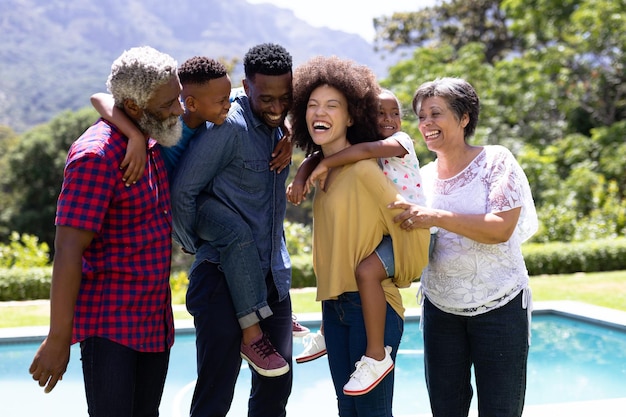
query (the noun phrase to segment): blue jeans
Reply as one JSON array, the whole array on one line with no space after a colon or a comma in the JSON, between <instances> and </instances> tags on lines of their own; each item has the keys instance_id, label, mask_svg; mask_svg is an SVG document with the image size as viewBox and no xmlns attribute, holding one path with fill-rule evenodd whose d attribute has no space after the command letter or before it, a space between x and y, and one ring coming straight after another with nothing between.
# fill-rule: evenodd
<instances>
[{"instance_id":1,"label":"blue jeans","mask_svg":"<svg viewBox=\"0 0 626 417\"><path fill-rule=\"evenodd\" d=\"M87 339L80 343L82 367L89 415L93 417L157 417L169 363L169 351L156 353L139 352L107 339L93 337Z\"/></svg>"},{"instance_id":2,"label":"blue jeans","mask_svg":"<svg viewBox=\"0 0 626 417\"><path fill-rule=\"evenodd\" d=\"M192 399L190 417L210 417L225 416L230 408L233 399L235 384L241 365L240 347L242 333L235 315L235 311L223 272L215 264L205 261L197 265L190 273L187 295L187 310L193 315L196 334L197 362L197 381ZM251 369L252 386L249 401L249 417L271 416L276 417L286 416L287 401L291 391L293 375L291 369L287 374L277 377L263 377ZM263 332L268 335L275 348L291 366L293 342L292 329L292 312L290 296L280 301L270 273L265 280L268 293L268 302L275 314L260 322Z\"/></svg>"},{"instance_id":3,"label":"blue jeans","mask_svg":"<svg viewBox=\"0 0 626 417\"><path fill-rule=\"evenodd\" d=\"M388 277L394 277L395 273L395 265L392 238L388 235L384 235L383 238L377 247L376 246L375 252L379 259Z\"/></svg>"},{"instance_id":4,"label":"blue jeans","mask_svg":"<svg viewBox=\"0 0 626 417\"><path fill-rule=\"evenodd\" d=\"M360 396L347 396L343 394L343 387L348 381L355 368L355 364L365 352L367 342L359 292L349 292L339 296L337 300L325 300L322 307L324 332L331 374L338 401L339 417L372 417L377 416L392 417L393 389L395 371L390 372L379 385L367 394ZM393 348L391 355L395 362L396 355L404 329L404 320L387 304L384 343Z\"/></svg>"},{"instance_id":5,"label":"blue jeans","mask_svg":"<svg viewBox=\"0 0 626 417\"><path fill-rule=\"evenodd\" d=\"M235 309L236 316L242 329L248 327L273 314L267 302L267 292L265 284L265 276L262 270L257 246L250 228L240 215L216 199L209 198L199 205L196 217L196 233L201 239L206 241L220 253L220 266L224 273Z\"/></svg>"},{"instance_id":6,"label":"blue jeans","mask_svg":"<svg viewBox=\"0 0 626 417\"><path fill-rule=\"evenodd\" d=\"M424 353L426 380L433 417L467 417L473 393L470 370L473 364L478 394L479 417L519 417L522 413L525 395L528 351L528 318L526 310L522 308L522 293L502 307L473 317L459 316L441 311L425 298L423 311L424 329Z\"/></svg>"}]
</instances>

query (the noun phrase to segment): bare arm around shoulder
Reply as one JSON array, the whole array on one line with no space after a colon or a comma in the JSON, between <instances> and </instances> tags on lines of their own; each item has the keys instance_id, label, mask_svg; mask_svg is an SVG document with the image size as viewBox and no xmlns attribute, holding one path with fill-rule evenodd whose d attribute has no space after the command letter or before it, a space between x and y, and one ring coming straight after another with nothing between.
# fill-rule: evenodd
<instances>
[{"instance_id":1,"label":"bare arm around shoulder","mask_svg":"<svg viewBox=\"0 0 626 417\"><path fill-rule=\"evenodd\" d=\"M272 159L270 162L270 170L272 171L276 170L279 175L291 162L293 150L293 144L291 138L291 127L287 120L285 120L282 127L283 132L283 136L276 145L271 155Z\"/></svg>"},{"instance_id":2,"label":"bare arm around shoulder","mask_svg":"<svg viewBox=\"0 0 626 417\"><path fill-rule=\"evenodd\" d=\"M407 154L407 150L396 140L391 137L386 139L372 142L365 142L352 145L343 150L323 159L315 168L309 177L307 182L309 186L313 186L315 181L319 181L319 188L324 189L326 178L330 169L366 159L374 158L397 157L402 157Z\"/></svg>"},{"instance_id":3,"label":"bare arm around shoulder","mask_svg":"<svg viewBox=\"0 0 626 417\"><path fill-rule=\"evenodd\" d=\"M103 93L95 93L90 99L93 106L101 117L116 125L121 131L129 139L126 154L121 164L120 169L125 170L123 179L128 187L140 179L144 172L147 155L146 137L124 112L114 105L114 100L111 94Z\"/></svg>"},{"instance_id":4,"label":"bare arm around shoulder","mask_svg":"<svg viewBox=\"0 0 626 417\"><path fill-rule=\"evenodd\" d=\"M521 213L521 206L506 211L482 214L473 214L457 213L439 209L432 209L397 200L388 207L393 208L400 208L405 210L395 217L394 221L399 222L404 230L411 230L417 228L429 228L435 226L466 237L483 244L496 244L508 241L515 230ZM411 218L411 222L406 221Z\"/></svg>"},{"instance_id":5,"label":"bare arm around shoulder","mask_svg":"<svg viewBox=\"0 0 626 417\"><path fill-rule=\"evenodd\" d=\"M93 239L94 233L69 227L58 226L56 230L55 243L55 249L50 296L50 327L48 335L39 348L29 369L32 376L47 393L52 391L65 372L69 361L73 324L74 309L82 277L82 254Z\"/></svg>"},{"instance_id":6,"label":"bare arm around shoulder","mask_svg":"<svg viewBox=\"0 0 626 417\"><path fill-rule=\"evenodd\" d=\"M306 195L310 192L310 186L307 179L316 166L317 166L322 158L321 152L315 152L304 159L298 168L293 180L287 187L286 193L288 201L295 205L299 205L302 201L306 199Z\"/></svg>"}]
</instances>

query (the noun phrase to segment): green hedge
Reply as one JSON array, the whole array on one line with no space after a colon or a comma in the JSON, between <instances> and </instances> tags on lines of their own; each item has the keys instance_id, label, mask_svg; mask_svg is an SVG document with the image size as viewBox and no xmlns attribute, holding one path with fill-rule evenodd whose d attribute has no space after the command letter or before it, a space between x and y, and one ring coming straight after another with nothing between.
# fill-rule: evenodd
<instances>
[{"instance_id":1,"label":"green hedge","mask_svg":"<svg viewBox=\"0 0 626 417\"><path fill-rule=\"evenodd\" d=\"M593 272L619 270L626 270L626 238L616 238L582 242L554 242L539 244L525 244L522 248L527 268L531 276L545 274L566 274L578 272Z\"/></svg>"},{"instance_id":2,"label":"green hedge","mask_svg":"<svg viewBox=\"0 0 626 417\"><path fill-rule=\"evenodd\" d=\"M626 238L616 238L584 242L564 243L557 242L540 244L527 243L522 247L527 267L530 275L555 274L568 274L578 272L592 272L618 270L626 270ZM51 267L14 268L0 268L0 301L39 299L49 298ZM311 255L296 255L292 257L292 288L314 287L316 283L311 261ZM187 281L185 272L172 273L172 287L175 292L184 294L184 287Z\"/></svg>"},{"instance_id":3,"label":"green hedge","mask_svg":"<svg viewBox=\"0 0 626 417\"><path fill-rule=\"evenodd\" d=\"M308 255L298 255L291 257L292 267L292 288L297 288L316 287L316 279L313 270L312 257L309 253Z\"/></svg>"},{"instance_id":4,"label":"green hedge","mask_svg":"<svg viewBox=\"0 0 626 417\"><path fill-rule=\"evenodd\" d=\"M16 301L21 300L44 299L49 298L51 275L52 267L34 267L30 268L16 267L10 268L0 268L0 301Z\"/></svg>"}]
</instances>

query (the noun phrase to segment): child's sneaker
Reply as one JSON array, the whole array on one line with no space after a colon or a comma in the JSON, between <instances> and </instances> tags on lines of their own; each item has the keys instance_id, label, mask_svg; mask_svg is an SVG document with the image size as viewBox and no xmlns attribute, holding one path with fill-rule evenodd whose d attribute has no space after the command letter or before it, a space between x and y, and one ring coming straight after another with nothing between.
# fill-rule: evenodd
<instances>
[{"instance_id":1,"label":"child's sneaker","mask_svg":"<svg viewBox=\"0 0 626 417\"><path fill-rule=\"evenodd\" d=\"M385 346L385 358L381 362L366 356L362 356L361 360L355 363L356 370L352 374L349 381L343 386L343 394L353 396L363 395L375 388L394 367L394 363L390 355L392 348L389 346Z\"/></svg>"},{"instance_id":2,"label":"child's sneaker","mask_svg":"<svg viewBox=\"0 0 626 417\"><path fill-rule=\"evenodd\" d=\"M292 332L294 337L303 337L310 333L310 329L300 324L297 320L296 316L292 314Z\"/></svg>"},{"instance_id":3,"label":"child's sneaker","mask_svg":"<svg viewBox=\"0 0 626 417\"><path fill-rule=\"evenodd\" d=\"M327 353L324 335L319 331L314 334L310 334L306 336L303 341L305 348L303 352L296 357L296 363L304 363L319 358Z\"/></svg>"},{"instance_id":4,"label":"child's sneaker","mask_svg":"<svg viewBox=\"0 0 626 417\"><path fill-rule=\"evenodd\" d=\"M289 365L281 355L276 350L266 335L263 332L259 337L248 345L241 343L241 357L247 361L259 374L268 377L274 377L282 375L289 371Z\"/></svg>"}]
</instances>

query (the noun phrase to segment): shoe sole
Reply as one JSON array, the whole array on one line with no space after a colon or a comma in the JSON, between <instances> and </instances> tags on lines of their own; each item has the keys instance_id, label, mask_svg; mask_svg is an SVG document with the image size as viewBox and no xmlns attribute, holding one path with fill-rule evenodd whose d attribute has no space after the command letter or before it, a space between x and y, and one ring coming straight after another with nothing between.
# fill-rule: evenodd
<instances>
[{"instance_id":1,"label":"shoe sole","mask_svg":"<svg viewBox=\"0 0 626 417\"><path fill-rule=\"evenodd\" d=\"M280 368L272 369L265 369L258 366L248 358L245 354L241 353L241 357L248 362L249 366L250 366L258 373L263 376L270 377L276 377L281 376L289 372L289 363Z\"/></svg>"},{"instance_id":2,"label":"shoe sole","mask_svg":"<svg viewBox=\"0 0 626 417\"><path fill-rule=\"evenodd\" d=\"M373 390L394 368L395 364L392 364L384 374L380 376L377 380L368 387L362 390L358 391L349 391L343 390L344 395L353 396L358 396L366 394Z\"/></svg>"},{"instance_id":3,"label":"shoe sole","mask_svg":"<svg viewBox=\"0 0 626 417\"><path fill-rule=\"evenodd\" d=\"M294 331L293 333L292 331L293 337L303 337L309 334L311 332L309 331L300 331L298 332Z\"/></svg>"},{"instance_id":4,"label":"shoe sole","mask_svg":"<svg viewBox=\"0 0 626 417\"><path fill-rule=\"evenodd\" d=\"M327 354L327 352L325 348L324 350L312 355L303 357L297 357L296 359L296 363L301 364L301 363L305 363L319 358Z\"/></svg>"}]
</instances>

